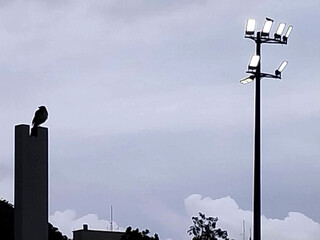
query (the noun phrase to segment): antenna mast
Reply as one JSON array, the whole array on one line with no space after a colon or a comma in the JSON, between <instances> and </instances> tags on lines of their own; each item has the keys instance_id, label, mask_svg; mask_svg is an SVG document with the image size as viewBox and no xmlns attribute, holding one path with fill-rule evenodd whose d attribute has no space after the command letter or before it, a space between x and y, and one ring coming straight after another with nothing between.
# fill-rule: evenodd
<instances>
[{"instance_id":1,"label":"antenna mast","mask_svg":"<svg viewBox=\"0 0 320 240\"><path fill-rule=\"evenodd\" d=\"M111 204L111 208L110 211L111 209L110 214L110 228L112 232L113 230L113 208Z\"/></svg>"},{"instance_id":2,"label":"antenna mast","mask_svg":"<svg viewBox=\"0 0 320 240\"><path fill-rule=\"evenodd\" d=\"M246 240L245 225L245 220L243 220L243 240Z\"/></svg>"}]
</instances>

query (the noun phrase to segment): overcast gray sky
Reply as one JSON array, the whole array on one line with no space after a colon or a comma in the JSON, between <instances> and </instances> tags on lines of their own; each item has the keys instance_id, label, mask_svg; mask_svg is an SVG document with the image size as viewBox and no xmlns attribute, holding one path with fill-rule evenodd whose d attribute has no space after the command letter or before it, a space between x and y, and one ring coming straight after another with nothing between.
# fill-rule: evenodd
<instances>
[{"instance_id":1,"label":"overcast gray sky","mask_svg":"<svg viewBox=\"0 0 320 240\"><path fill-rule=\"evenodd\" d=\"M254 84L240 85L239 80L244 77L250 57L255 51L253 42L244 38L244 29L247 18L255 18L260 30L266 16L275 19L273 32L280 21L294 26L287 46L262 46L262 70L272 73L284 59L290 62L283 73L283 81L262 80L262 206L264 239L296 240L298 234L309 240L318 239L320 234L320 174L320 87L319 48L320 4L318 0L293 1L267 0L263 1L149 0L123 1L110 0L22 1L0 2L0 105L2 130L0 141L0 197L13 201L13 125L31 122L35 109L41 105L46 105L49 111L49 119L45 125L50 130L50 220L69 236L84 223L89 223L89 227L102 229L108 226L110 204L114 206L116 223L123 229L130 225L159 233L161 239L191 239L185 232L191 224L191 216L200 211L220 218L218 226L226 229L234 239L241 239L242 219L247 221L247 233L251 222Z\"/></svg>"}]
</instances>

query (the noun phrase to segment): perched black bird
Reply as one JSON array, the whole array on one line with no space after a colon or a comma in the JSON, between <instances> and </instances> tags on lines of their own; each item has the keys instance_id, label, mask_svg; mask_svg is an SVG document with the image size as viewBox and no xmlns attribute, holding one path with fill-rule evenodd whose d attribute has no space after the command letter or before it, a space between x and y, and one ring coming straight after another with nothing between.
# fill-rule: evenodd
<instances>
[{"instance_id":1,"label":"perched black bird","mask_svg":"<svg viewBox=\"0 0 320 240\"><path fill-rule=\"evenodd\" d=\"M48 112L45 106L40 106L38 110L36 111L33 119L32 122L33 128L32 126L31 132L31 136L37 136L38 131L38 126L46 121L48 117Z\"/></svg>"}]
</instances>

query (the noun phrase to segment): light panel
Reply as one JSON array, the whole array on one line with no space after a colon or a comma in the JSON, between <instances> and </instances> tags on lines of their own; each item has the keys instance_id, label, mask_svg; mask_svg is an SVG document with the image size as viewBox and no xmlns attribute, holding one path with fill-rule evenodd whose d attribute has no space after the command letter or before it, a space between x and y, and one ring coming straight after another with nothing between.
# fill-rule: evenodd
<instances>
[{"instance_id":1,"label":"light panel","mask_svg":"<svg viewBox=\"0 0 320 240\"><path fill-rule=\"evenodd\" d=\"M263 27L262 31L262 35L269 35L273 22L274 21L268 20L266 20Z\"/></svg>"},{"instance_id":2,"label":"light panel","mask_svg":"<svg viewBox=\"0 0 320 240\"><path fill-rule=\"evenodd\" d=\"M255 31L256 22L255 19L249 19L247 20L246 31L246 35L253 35Z\"/></svg>"},{"instance_id":3,"label":"light panel","mask_svg":"<svg viewBox=\"0 0 320 240\"><path fill-rule=\"evenodd\" d=\"M277 70L277 71L281 73L284 69L288 63L287 61L283 61Z\"/></svg>"},{"instance_id":4,"label":"light panel","mask_svg":"<svg viewBox=\"0 0 320 240\"><path fill-rule=\"evenodd\" d=\"M240 81L241 84L246 84L251 82L254 81L254 76L250 76L241 80Z\"/></svg>"},{"instance_id":5,"label":"light panel","mask_svg":"<svg viewBox=\"0 0 320 240\"><path fill-rule=\"evenodd\" d=\"M291 33L291 32L293 28L291 25L290 25L287 30L285 36L287 39Z\"/></svg>"},{"instance_id":6,"label":"light panel","mask_svg":"<svg viewBox=\"0 0 320 240\"><path fill-rule=\"evenodd\" d=\"M283 32L286 24L284 23L280 23L277 29L276 34L278 35L282 35Z\"/></svg>"},{"instance_id":7,"label":"light panel","mask_svg":"<svg viewBox=\"0 0 320 240\"><path fill-rule=\"evenodd\" d=\"M249 67L250 69L255 68L257 67L259 63L260 57L259 55L253 55L251 58L249 65Z\"/></svg>"}]
</instances>

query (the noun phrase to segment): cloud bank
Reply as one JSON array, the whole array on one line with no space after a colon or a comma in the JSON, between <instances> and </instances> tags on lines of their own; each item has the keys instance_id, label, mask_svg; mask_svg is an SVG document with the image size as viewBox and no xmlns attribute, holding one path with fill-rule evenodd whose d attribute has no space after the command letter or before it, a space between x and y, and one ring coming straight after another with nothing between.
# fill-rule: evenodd
<instances>
[{"instance_id":1,"label":"cloud bank","mask_svg":"<svg viewBox=\"0 0 320 240\"><path fill-rule=\"evenodd\" d=\"M217 226L220 228L228 231L230 238L239 239L242 232L242 221L245 220L246 224L246 233L250 233L250 227L252 223L252 212L250 211L240 209L236 202L230 196L217 199L212 199L208 197L203 198L200 194L193 194L185 199L185 208L187 213L190 217L198 215L198 212L202 212L209 216L217 216L219 219ZM262 216L262 235L264 240L314 240L318 240L320 235L320 224L314 221L301 213L295 212L289 212L287 217L283 219L273 219Z\"/></svg>"},{"instance_id":2,"label":"cloud bank","mask_svg":"<svg viewBox=\"0 0 320 240\"><path fill-rule=\"evenodd\" d=\"M208 216L214 216L219 218L217 227L228 231L230 239L242 239L243 219L246 223L246 239L248 239L252 223L252 212L250 211L241 209L235 201L229 196L217 199L212 199L208 197L203 197L198 194L192 194L184 200L185 210L191 226L191 216L198 216L198 212L204 213ZM320 224L314 221L310 218L301 213L295 212L289 212L287 216L283 219L275 219L262 216L262 240L318 240L320 235ZM73 230L82 229L83 224L89 224L89 229L102 230L108 230L110 226L110 221L100 219L96 214L88 214L77 218L75 210L68 209L63 211L56 211L50 218L50 222L71 239ZM180 226L180 228L186 226L187 220L185 217L174 217L174 223L169 221L166 227L168 228ZM184 238L192 238L187 236L185 229L178 235ZM160 214L155 214L155 218L158 218L160 226L162 222ZM118 228L118 231L124 231L124 228L120 227L114 222L115 228ZM167 216L171 215L166 212L164 215ZM182 229L175 229L178 231ZM181 235L183 231L185 234Z\"/></svg>"},{"instance_id":3,"label":"cloud bank","mask_svg":"<svg viewBox=\"0 0 320 240\"><path fill-rule=\"evenodd\" d=\"M81 229L83 228L83 224L88 224L89 228L89 229L100 230L110 230L110 221L99 219L99 217L95 214L88 214L77 218L76 213L75 211L71 209L66 209L68 210L61 211L57 211L52 215L50 217L50 222L56 227L65 235L66 235L70 238L72 238L72 231ZM117 229L117 231L123 231L124 229L118 226L117 223L113 222L114 229Z\"/></svg>"}]
</instances>

